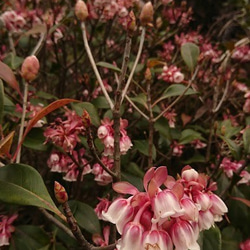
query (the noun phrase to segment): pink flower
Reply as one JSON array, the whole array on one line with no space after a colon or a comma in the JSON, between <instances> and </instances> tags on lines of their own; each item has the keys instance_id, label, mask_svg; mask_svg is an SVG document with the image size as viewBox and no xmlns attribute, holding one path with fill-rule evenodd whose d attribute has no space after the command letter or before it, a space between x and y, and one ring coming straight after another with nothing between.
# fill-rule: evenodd
<instances>
[{"instance_id":1,"label":"pink flower","mask_svg":"<svg viewBox=\"0 0 250 250\"><path fill-rule=\"evenodd\" d=\"M114 201L112 203L108 209L107 212L102 211L102 215L105 220L109 221L114 224L116 224L117 229L120 234L122 234L124 226L131 220L134 214L134 210L132 206L129 204L132 197L128 199L118 198Z\"/></svg>"},{"instance_id":2,"label":"pink flower","mask_svg":"<svg viewBox=\"0 0 250 250\"><path fill-rule=\"evenodd\" d=\"M216 195L212 193L210 194L209 195L210 200L212 203L212 207L211 205L210 211L215 215L219 215L221 216L228 212L228 209L224 202Z\"/></svg>"},{"instance_id":3,"label":"pink flower","mask_svg":"<svg viewBox=\"0 0 250 250\"><path fill-rule=\"evenodd\" d=\"M209 196L206 192L202 192L197 190L194 192L193 193L193 199L195 203L199 204L202 211L205 211L209 209L212 205L212 203Z\"/></svg>"},{"instance_id":4,"label":"pink flower","mask_svg":"<svg viewBox=\"0 0 250 250\"><path fill-rule=\"evenodd\" d=\"M152 205L155 216L155 219L154 217L153 222L157 222L161 219L169 219L170 216L175 217L179 216L184 214L184 209L181 208L179 201L175 194L169 190L163 190L165 191L161 191L153 198L152 203Z\"/></svg>"},{"instance_id":5,"label":"pink flower","mask_svg":"<svg viewBox=\"0 0 250 250\"><path fill-rule=\"evenodd\" d=\"M242 184L246 184L248 187L250 184L250 173L247 171L243 170L240 174L240 175L242 178L237 184L237 185Z\"/></svg>"},{"instance_id":6,"label":"pink flower","mask_svg":"<svg viewBox=\"0 0 250 250\"><path fill-rule=\"evenodd\" d=\"M11 233L15 231L15 227L12 224L14 221L18 216L19 215L15 214L9 217L4 215L2 215L0 217L0 247L5 245L9 245L9 240L11 236Z\"/></svg>"},{"instance_id":7,"label":"pink flower","mask_svg":"<svg viewBox=\"0 0 250 250\"><path fill-rule=\"evenodd\" d=\"M118 241L117 248L119 250L131 250L131 249L135 250L139 250L143 249L142 244L142 235L144 231L143 227L139 223L133 222L128 222L124 227L122 234L122 238Z\"/></svg>"},{"instance_id":8,"label":"pink flower","mask_svg":"<svg viewBox=\"0 0 250 250\"><path fill-rule=\"evenodd\" d=\"M240 249L243 250L249 250L250 248L250 238L245 241L241 243L240 244Z\"/></svg>"},{"instance_id":9,"label":"pink flower","mask_svg":"<svg viewBox=\"0 0 250 250\"><path fill-rule=\"evenodd\" d=\"M207 211L200 211L199 213L199 217L198 221L199 229L202 230L206 230L210 228L212 225L213 227L214 222L214 218L215 218L213 214L212 214L210 210L205 210Z\"/></svg>"},{"instance_id":10,"label":"pink flower","mask_svg":"<svg viewBox=\"0 0 250 250\"><path fill-rule=\"evenodd\" d=\"M184 80L184 76L176 66L171 65L170 67L166 66L163 67L163 71L159 77L158 78L158 79L162 79L167 82L174 83L179 83L183 81Z\"/></svg>"},{"instance_id":11,"label":"pink flower","mask_svg":"<svg viewBox=\"0 0 250 250\"><path fill-rule=\"evenodd\" d=\"M175 250L182 250L186 249L195 250L199 250L200 248L197 242L196 242L198 238L198 235L193 228L189 222L182 220L180 220L174 224L171 229L171 234L172 240L175 246Z\"/></svg>"},{"instance_id":12,"label":"pink flower","mask_svg":"<svg viewBox=\"0 0 250 250\"><path fill-rule=\"evenodd\" d=\"M171 238L167 232L162 230L153 230L149 231L145 231L143 234L142 239L142 249L147 249L172 250L173 248L173 244Z\"/></svg>"}]
</instances>

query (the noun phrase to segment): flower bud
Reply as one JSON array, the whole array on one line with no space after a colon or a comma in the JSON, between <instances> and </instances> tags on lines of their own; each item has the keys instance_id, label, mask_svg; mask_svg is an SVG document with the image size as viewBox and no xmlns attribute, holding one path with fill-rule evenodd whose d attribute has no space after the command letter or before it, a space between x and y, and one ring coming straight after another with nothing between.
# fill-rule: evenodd
<instances>
[{"instance_id":1,"label":"flower bud","mask_svg":"<svg viewBox=\"0 0 250 250\"><path fill-rule=\"evenodd\" d=\"M57 200L60 204L62 204L68 201L68 195L65 189L59 182L55 181L54 186L54 193Z\"/></svg>"},{"instance_id":2,"label":"flower bud","mask_svg":"<svg viewBox=\"0 0 250 250\"><path fill-rule=\"evenodd\" d=\"M39 62L36 56L33 55L31 56L26 57L24 61L23 62L21 69L21 74L24 79L28 81L31 81L35 79L38 73L40 66Z\"/></svg>"},{"instance_id":3,"label":"flower bud","mask_svg":"<svg viewBox=\"0 0 250 250\"><path fill-rule=\"evenodd\" d=\"M88 112L84 109L82 115L82 121L85 128L86 128L90 127L91 123L91 119Z\"/></svg>"},{"instance_id":4,"label":"flower bud","mask_svg":"<svg viewBox=\"0 0 250 250\"><path fill-rule=\"evenodd\" d=\"M145 73L145 79L150 81L152 79L152 75L149 67L147 67Z\"/></svg>"},{"instance_id":5,"label":"flower bud","mask_svg":"<svg viewBox=\"0 0 250 250\"><path fill-rule=\"evenodd\" d=\"M88 10L86 5L84 1L80 0L78 0L75 6L75 14L78 19L83 22L85 21L89 14L88 15Z\"/></svg>"},{"instance_id":6,"label":"flower bud","mask_svg":"<svg viewBox=\"0 0 250 250\"><path fill-rule=\"evenodd\" d=\"M130 11L128 19L129 19L127 25L127 29L130 36L134 35L133 34L136 29L136 19L133 11Z\"/></svg>"},{"instance_id":7,"label":"flower bud","mask_svg":"<svg viewBox=\"0 0 250 250\"><path fill-rule=\"evenodd\" d=\"M153 21L153 7L151 2L147 2L143 7L140 15L140 21L142 26L146 26L149 23Z\"/></svg>"}]
</instances>

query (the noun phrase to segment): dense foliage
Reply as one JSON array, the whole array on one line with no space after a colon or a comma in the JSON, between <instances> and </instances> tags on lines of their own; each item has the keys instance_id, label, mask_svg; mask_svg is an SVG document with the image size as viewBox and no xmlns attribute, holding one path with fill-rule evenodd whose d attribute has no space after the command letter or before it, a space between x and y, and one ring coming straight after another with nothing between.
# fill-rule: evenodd
<instances>
[{"instance_id":1,"label":"dense foliage","mask_svg":"<svg viewBox=\"0 0 250 250\"><path fill-rule=\"evenodd\" d=\"M249 216L250 154L250 82L249 1L221 1L211 14L211 1L205 1L208 10L194 1L157 0L153 1L127 0L108 0L67 1L61 0L39 1L8 1L0 4L0 186L0 249L122 249L164 249L245 250L250 248Z\"/></svg>"}]
</instances>

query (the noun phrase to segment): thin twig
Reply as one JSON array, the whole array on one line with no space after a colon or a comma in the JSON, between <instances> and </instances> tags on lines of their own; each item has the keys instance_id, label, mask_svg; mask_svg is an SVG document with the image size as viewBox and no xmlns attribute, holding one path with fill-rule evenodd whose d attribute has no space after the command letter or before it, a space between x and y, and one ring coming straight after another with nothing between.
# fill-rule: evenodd
<instances>
[{"instance_id":1,"label":"thin twig","mask_svg":"<svg viewBox=\"0 0 250 250\"><path fill-rule=\"evenodd\" d=\"M153 121L155 122L161 117L176 104L185 94L188 90L192 84L192 83L196 76L198 72L198 68L200 67L197 66L195 71L187 86L181 95L180 95L165 109L156 117L155 117Z\"/></svg>"},{"instance_id":2,"label":"thin twig","mask_svg":"<svg viewBox=\"0 0 250 250\"><path fill-rule=\"evenodd\" d=\"M105 97L108 102L111 109L113 109L114 105L107 92L101 77L99 72L96 66L96 64L93 57L92 53L89 46L86 31L86 27L84 22L82 22L81 25L82 33L83 35L84 45L89 58L90 62L95 74L100 86Z\"/></svg>"},{"instance_id":3,"label":"thin twig","mask_svg":"<svg viewBox=\"0 0 250 250\"><path fill-rule=\"evenodd\" d=\"M122 103L124 99L130 84L136 68L138 64L139 59L141 55L144 42L145 38L146 28L144 27L143 26L141 35L140 40L140 42L136 58L133 66L128 79L124 89L122 93L122 97L121 102Z\"/></svg>"},{"instance_id":4,"label":"thin twig","mask_svg":"<svg viewBox=\"0 0 250 250\"><path fill-rule=\"evenodd\" d=\"M40 208L39 207L40 212L49 220L54 223L57 227L61 229L70 236L70 237L75 238L75 237L71 231L71 230L58 220L52 215L45 210L46 209Z\"/></svg>"},{"instance_id":5,"label":"thin twig","mask_svg":"<svg viewBox=\"0 0 250 250\"><path fill-rule=\"evenodd\" d=\"M140 110L134 103L126 94L125 96L126 100L134 107L134 110L135 108L138 112L139 113L147 120L149 120L149 117Z\"/></svg>"},{"instance_id":6,"label":"thin twig","mask_svg":"<svg viewBox=\"0 0 250 250\"><path fill-rule=\"evenodd\" d=\"M87 140L89 148L91 152L97 161L105 171L109 174L115 179L117 179L117 178L116 174L105 165L102 161L97 153L97 152L94 142L90 126L88 129L87 127Z\"/></svg>"},{"instance_id":7,"label":"thin twig","mask_svg":"<svg viewBox=\"0 0 250 250\"><path fill-rule=\"evenodd\" d=\"M31 54L32 55L37 55L42 47L42 44L45 39L47 33L45 31L43 34L42 32L39 40L36 46L33 50Z\"/></svg>"},{"instance_id":8,"label":"thin twig","mask_svg":"<svg viewBox=\"0 0 250 250\"><path fill-rule=\"evenodd\" d=\"M216 113L220 108L225 99L226 96L228 92L229 84L229 80L227 80L225 89L223 93L223 95L221 99L216 108L211 111L214 113Z\"/></svg>"}]
</instances>

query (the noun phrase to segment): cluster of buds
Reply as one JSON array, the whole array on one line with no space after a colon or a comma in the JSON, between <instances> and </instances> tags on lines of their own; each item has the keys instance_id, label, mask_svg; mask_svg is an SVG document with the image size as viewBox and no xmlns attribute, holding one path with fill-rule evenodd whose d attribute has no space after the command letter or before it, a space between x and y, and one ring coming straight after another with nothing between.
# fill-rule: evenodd
<instances>
[{"instance_id":1,"label":"cluster of buds","mask_svg":"<svg viewBox=\"0 0 250 250\"><path fill-rule=\"evenodd\" d=\"M184 76L177 67L172 65L169 67L165 65L161 74L158 78L158 79L162 79L167 82L172 83L180 83L184 80Z\"/></svg>"},{"instance_id":2,"label":"cluster of buds","mask_svg":"<svg viewBox=\"0 0 250 250\"><path fill-rule=\"evenodd\" d=\"M250 60L250 47L247 45L243 46L240 46L236 48L233 52L231 58L241 62L249 62Z\"/></svg>"},{"instance_id":3,"label":"cluster of buds","mask_svg":"<svg viewBox=\"0 0 250 250\"><path fill-rule=\"evenodd\" d=\"M109 121L111 120L108 118L106 118L101 121L102 125L98 128L97 135L98 133L98 138L101 140L104 145L104 150L103 155L106 156L113 156L114 150L114 136L113 121ZM120 122L120 153L124 155L132 146L132 144L130 138L129 138L125 129L128 125L128 121L125 119L121 119Z\"/></svg>"},{"instance_id":4,"label":"cluster of buds","mask_svg":"<svg viewBox=\"0 0 250 250\"><path fill-rule=\"evenodd\" d=\"M228 210L223 201L216 195L213 192L216 188L215 182L208 185L208 175L200 174L189 166L187 166L182 170L181 177L177 180L168 175L167 168L164 166L156 168L150 168L145 175L143 181L145 192L141 192L135 187L129 183L125 182L120 182L113 184L113 189L117 192L129 198L120 197L113 201L109 207L103 206L102 216L105 220L115 224L121 237L118 241L117 245L117 249L122 250L135 249L133 250L150 249L159 249L172 250L173 248L177 250L200 249L197 241L200 231L210 228L217 221L221 221L223 216Z\"/></svg>"},{"instance_id":5,"label":"cluster of buds","mask_svg":"<svg viewBox=\"0 0 250 250\"><path fill-rule=\"evenodd\" d=\"M14 221L18 216L19 215L15 214L9 217L4 215L0 215L0 247L7 245L9 245L9 240L11 236L11 232L12 234L15 230L15 228L12 224Z\"/></svg>"}]
</instances>

